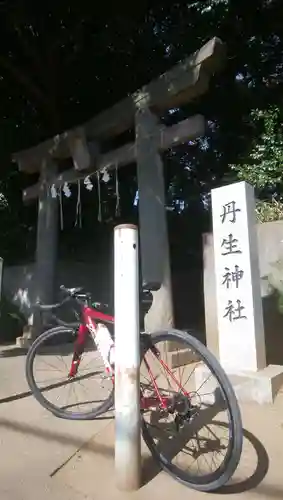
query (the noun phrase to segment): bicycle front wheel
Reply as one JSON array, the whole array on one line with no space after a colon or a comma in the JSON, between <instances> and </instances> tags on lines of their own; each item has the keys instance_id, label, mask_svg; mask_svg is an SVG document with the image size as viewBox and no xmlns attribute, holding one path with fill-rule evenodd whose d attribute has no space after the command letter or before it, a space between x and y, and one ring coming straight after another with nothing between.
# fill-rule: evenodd
<instances>
[{"instance_id":1,"label":"bicycle front wheel","mask_svg":"<svg viewBox=\"0 0 283 500\"><path fill-rule=\"evenodd\" d=\"M162 468L180 482L194 489L207 492L217 490L227 482L236 470L241 456L243 437L241 415L235 394L227 376L217 360L198 339L186 332L174 330L150 335L145 342L145 350L141 367L141 389L143 401L157 401L154 407L142 409L142 421L143 437L153 456L159 463Z\"/></svg>"},{"instance_id":2,"label":"bicycle front wheel","mask_svg":"<svg viewBox=\"0 0 283 500\"><path fill-rule=\"evenodd\" d=\"M114 398L114 392L112 380L106 376L103 361L91 336L87 336L86 341L79 355L79 366L76 374L70 377L70 371L75 350L75 343L77 339L77 330L61 327L56 327L41 334L33 343L28 352L26 360L26 376L30 389L34 396L41 405L57 417L72 420L91 420L106 412L113 406Z\"/></svg>"}]
</instances>

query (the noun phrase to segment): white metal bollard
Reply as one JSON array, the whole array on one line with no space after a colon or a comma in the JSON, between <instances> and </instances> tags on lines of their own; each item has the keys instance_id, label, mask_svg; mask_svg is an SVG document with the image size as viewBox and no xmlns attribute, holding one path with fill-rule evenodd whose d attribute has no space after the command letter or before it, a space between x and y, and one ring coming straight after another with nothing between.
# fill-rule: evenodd
<instances>
[{"instance_id":1,"label":"white metal bollard","mask_svg":"<svg viewBox=\"0 0 283 500\"><path fill-rule=\"evenodd\" d=\"M115 315L115 466L117 487L123 490L135 490L140 487L141 475L141 448L140 425L140 335L139 308L139 277L138 254L138 232L137 227L131 224L124 224L116 227L114 231L114 293Z\"/></svg>"}]
</instances>

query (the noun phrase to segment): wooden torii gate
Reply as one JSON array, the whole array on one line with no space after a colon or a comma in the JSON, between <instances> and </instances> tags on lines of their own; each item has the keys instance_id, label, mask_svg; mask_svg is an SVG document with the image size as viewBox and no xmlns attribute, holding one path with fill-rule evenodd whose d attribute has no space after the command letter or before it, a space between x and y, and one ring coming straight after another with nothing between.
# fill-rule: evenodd
<instances>
[{"instance_id":1,"label":"wooden torii gate","mask_svg":"<svg viewBox=\"0 0 283 500\"><path fill-rule=\"evenodd\" d=\"M199 114L170 127L163 127L158 119L166 110L187 103L207 91L210 78L222 65L225 55L225 45L217 38L213 38L199 50L164 74L136 92L77 128L67 131L32 148L13 154L13 160L17 162L20 170L26 173L40 172L40 181L24 190L23 197L24 202L38 199L37 245L33 300L39 299L44 302L53 302L54 285L57 257L57 224L58 200L51 197L51 186L61 187L65 182L72 183L105 168L121 167L135 161L137 165L139 200L139 217L142 269L143 281L153 284L160 283L160 289L154 293L153 305L146 318L146 327L151 330L170 328L174 323L171 289L170 260L166 216L164 181L162 161L159 153L173 146L203 135L205 130L205 120ZM136 133L134 143L127 144L103 154L99 152L102 142L123 133L134 126ZM57 170L58 161L71 157L74 163L72 168L59 174Z\"/></svg>"}]
</instances>

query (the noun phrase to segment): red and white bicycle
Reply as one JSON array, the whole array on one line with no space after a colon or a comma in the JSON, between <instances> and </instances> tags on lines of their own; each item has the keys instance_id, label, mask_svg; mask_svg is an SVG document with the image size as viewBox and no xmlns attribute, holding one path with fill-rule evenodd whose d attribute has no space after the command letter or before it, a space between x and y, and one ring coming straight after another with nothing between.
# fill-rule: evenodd
<instances>
[{"instance_id":1,"label":"red and white bicycle","mask_svg":"<svg viewBox=\"0 0 283 500\"><path fill-rule=\"evenodd\" d=\"M152 454L163 469L184 484L197 490L210 491L218 489L230 479L240 460L243 436L240 411L234 392L227 376L216 359L196 337L188 332L173 330L151 334L141 333L140 401L143 437ZM32 344L26 357L26 375L29 386L34 396L42 406L58 417L75 420L94 419L112 409L114 405L114 373L115 353L114 336L111 332L115 318L102 310L107 307L100 303L93 303L89 294L78 288L69 289L61 287L64 297L61 303L48 305L37 305L41 311L53 311L69 301L79 318L79 323L69 324L56 317L57 326L42 333ZM208 374L198 387L196 369L199 365L204 365Z\"/></svg>"}]
</instances>

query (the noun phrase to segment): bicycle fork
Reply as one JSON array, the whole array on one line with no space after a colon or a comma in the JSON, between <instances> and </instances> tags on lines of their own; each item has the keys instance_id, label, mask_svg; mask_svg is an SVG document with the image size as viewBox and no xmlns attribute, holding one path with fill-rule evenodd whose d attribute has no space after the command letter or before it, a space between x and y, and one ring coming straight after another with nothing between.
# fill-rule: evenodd
<instances>
[{"instance_id":1,"label":"bicycle fork","mask_svg":"<svg viewBox=\"0 0 283 500\"><path fill-rule=\"evenodd\" d=\"M74 352L73 356L70 370L68 375L70 379L77 375L78 370L81 360L82 355L84 351L87 339L89 334L91 335L99 351L101 351L96 340L96 330L94 327L90 332L90 328L82 324L81 324L77 332L77 338L74 345ZM106 374L104 378L112 378L114 384L114 374L110 362L106 364L104 359L105 371L106 369ZM111 355L111 348L110 353Z\"/></svg>"},{"instance_id":2,"label":"bicycle fork","mask_svg":"<svg viewBox=\"0 0 283 500\"><path fill-rule=\"evenodd\" d=\"M81 324L78 329L77 334L77 338L74 345L74 352L73 356L70 370L68 375L70 379L71 378L75 377L78 371L82 355L84 351L85 346L87 337L89 332L87 328L82 324Z\"/></svg>"}]
</instances>

